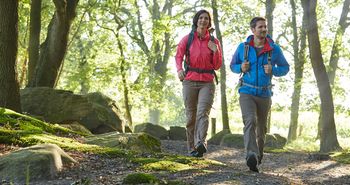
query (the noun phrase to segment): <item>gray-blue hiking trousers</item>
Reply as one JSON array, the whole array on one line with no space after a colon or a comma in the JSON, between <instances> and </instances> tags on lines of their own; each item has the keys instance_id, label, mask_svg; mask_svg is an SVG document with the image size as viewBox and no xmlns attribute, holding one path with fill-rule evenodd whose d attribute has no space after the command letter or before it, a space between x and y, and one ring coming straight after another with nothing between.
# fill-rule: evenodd
<instances>
[{"instance_id":1,"label":"gray-blue hiking trousers","mask_svg":"<svg viewBox=\"0 0 350 185\"><path fill-rule=\"evenodd\" d=\"M251 153L255 153L260 162L262 158L267 128L267 119L268 113L271 107L271 98L258 97L256 96L241 93L240 96L239 101L241 109L244 126L244 145L246 150L246 154Z\"/></svg>"}]
</instances>

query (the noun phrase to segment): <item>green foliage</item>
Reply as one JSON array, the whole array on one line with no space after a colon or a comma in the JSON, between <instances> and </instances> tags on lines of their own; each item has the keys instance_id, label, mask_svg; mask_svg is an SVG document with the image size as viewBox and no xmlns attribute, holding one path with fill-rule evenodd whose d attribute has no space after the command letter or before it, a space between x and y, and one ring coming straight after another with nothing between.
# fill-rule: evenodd
<instances>
[{"instance_id":1,"label":"green foliage","mask_svg":"<svg viewBox=\"0 0 350 185\"><path fill-rule=\"evenodd\" d=\"M154 6L154 1L147 4L143 1L136 1L138 6L132 1L105 0L107 1L89 0L79 2L76 17L71 27L70 38L62 72L57 87L78 93L85 94L89 92L99 91L116 100L124 112L125 108L123 92L124 88L121 75L124 67L126 79L126 86L129 91L129 103L133 118L137 122L144 122L148 116L148 109L158 108L161 112L160 122L165 125L172 125L183 126L185 122L184 109L180 84L173 69L175 65L173 59L177 43L185 34L189 33L194 13L201 8L211 11L211 1L205 1L195 2L187 0L183 1L173 0L171 15L166 10L165 1L157 1L158 6ZM265 7L263 2L238 0L233 3L227 0L221 0L218 4L220 27L222 32L226 64L231 58L236 45L250 35L249 22L253 16L264 16ZM274 97L290 97L294 63L290 55L292 38L289 12L282 11L290 7L288 1L278 0L274 13L274 37L281 45L291 66L291 72L284 78L276 79L278 86L274 89L275 93ZM317 9L318 22L322 53L326 65L329 58L335 29L338 25L339 14L343 1L338 0L334 1L329 0L318 2ZM24 0L19 2L19 47L17 61L19 79L26 76L25 72L26 68L29 30L30 0ZM320 102L311 64L308 59L305 64L304 77L301 94L300 111L319 111ZM336 85L333 88L334 106L337 113L349 112L347 100L349 89L339 78L344 79L349 72L349 65L345 62L339 62L346 64L338 69ZM42 1L40 42L43 43L46 37L48 26L55 12L55 7L52 1ZM234 88L234 84L228 84L227 93L228 103L230 112L238 109L238 93ZM349 43L349 34L345 33L340 55L342 60L349 58L349 52L346 48ZM276 101L273 110L287 110L291 101ZM297 25L300 32L303 10L298 1L297 6ZM156 64L168 63L165 76L161 76ZM168 54L170 59L165 58L165 41L169 41L171 50ZM230 116L230 120L241 123L239 114ZM117 46L117 37L122 42L123 56ZM140 11L140 20L142 24L138 25L137 11ZM170 34L169 38L165 38L164 33ZM307 89L316 89L311 92ZM124 60L126 64L120 64ZM144 45L140 44L143 39Z\"/></svg>"}]
</instances>

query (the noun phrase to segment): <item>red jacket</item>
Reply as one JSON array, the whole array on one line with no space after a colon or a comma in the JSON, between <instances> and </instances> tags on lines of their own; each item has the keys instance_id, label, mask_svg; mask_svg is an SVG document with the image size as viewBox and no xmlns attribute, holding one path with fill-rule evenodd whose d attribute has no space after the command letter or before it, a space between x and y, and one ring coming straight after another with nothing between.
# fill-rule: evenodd
<instances>
[{"instance_id":1,"label":"red jacket","mask_svg":"<svg viewBox=\"0 0 350 185\"><path fill-rule=\"evenodd\" d=\"M217 70L221 67L222 63L222 58L221 47L219 42L216 38L215 41L218 49L214 54L208 46L208 41L209 43L210 37L209 32L207 31L204 38L201 41L198 37L197 32L194 33L194 38L192 43L189 49L190 55L190 68L198 68L208 70L212 69ZM177 72L183 69L184 56L186 52L186 47L189 35L186 35L180 42L177 47L177 51L175 56ZM185 80L196 81L203 81L208 82L213 81L214 75L209 73L199 73L191 71L188 71L187 76L186 74Z\"/></svg>"}]
</instances>

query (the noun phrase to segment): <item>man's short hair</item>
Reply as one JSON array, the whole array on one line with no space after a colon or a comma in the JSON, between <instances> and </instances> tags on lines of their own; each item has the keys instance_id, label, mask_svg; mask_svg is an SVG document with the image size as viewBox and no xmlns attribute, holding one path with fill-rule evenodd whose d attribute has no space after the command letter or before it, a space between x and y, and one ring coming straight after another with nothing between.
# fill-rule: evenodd
<instances>
[{"instance_id":1,"label":"man's short hair","mask_svg":"<svg viewBox=\"0 0 350 185\"><path fill-rule=\"evenodd\" d=\"M250 27L251 29L256 27L256 23L259 21L266 21L266 19L262 17L254 17L250 22Z\"/></svg>"}]
</instances>

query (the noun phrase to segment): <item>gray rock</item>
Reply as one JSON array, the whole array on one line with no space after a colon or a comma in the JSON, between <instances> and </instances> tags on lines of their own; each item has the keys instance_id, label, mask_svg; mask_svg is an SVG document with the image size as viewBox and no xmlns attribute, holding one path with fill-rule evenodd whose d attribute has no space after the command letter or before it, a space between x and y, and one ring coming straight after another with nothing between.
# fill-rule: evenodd
<instances>
[{"instance_id":1,"label":"gray rock","mask_svg":"<svg viewBox=\"0 0 350 185\"><path fill-rule=\"evenodd\" d=\"M220 143L220 146L231 147L240 149L244 148L244 146L243 135L241 134L226 134L222 139Z\"/></svg>"},{"instance_id":2,"label":"gray rock","mask_svg":"<svg viewBox=\"0 0 350 185\"><path fill-rule=\"evenodd\" d=\"M125 133L109 132L111 133L107 133L93 136L85 138L85 142L88 144L92 144L101 146L110 147L115 147L130 150L145 152L160 152L161 150L161 144L159 140L145 133Z\"/></svg>"},{"instance_id":3,"label":"gray rock","mask_svg":"<svg viewBox=\"0 0 350 185\"><path fill-rule=\"evenodd\" d=\"M159 125L157 125L150 123L144 123L135 126L134 131L135 133L144 132L153 136L160 139L168 139L168 131L163 127Z\"/></svg>"},{"instance_id":4,"label":"gray rock","mask_svg":"<svg viewBox=\"0 0 350 185\"><path fill-rule=\"evenodd\" d=\"M208 140L208 144L220 145L220 143L223 137L226 135L231 133L230 130L226 129L224 130L223 130L219 132L213 136Z\"/></svg>"},{"instance_id":5,"label":"gray rock","mask_svg":"<svg viewBox=\"0 0 350 185\"><path fill-rule=\"evenodd\" d=\"M52 89L53 88L41 87L34 88L26 88L21 90L21 99L22 111L37 116L41 117L47 122L62 124L71 123L77 121L93 133L96 134L115 131L124 132L124 122L121 118L121 113L114 101L100 93L92 93L85 95L76 95L69 91Z\"/></svg>"},{"instance_id":6,"label":"gray rock","mask_svg":"<svg viewBox=\"0 0 350 185\"><path fill-rule=\"evenodd\" d=\"M77 132L81 133L85 135L92 135L92 133L81 124L76 121L71 122L73 123L61 124L59 125L61 126Z\"/></svg>"},{"instance_id":7,"label":"gray rock","mask_svg":"<svg viewBox=\"0 0 350 185\"><path fill-rule=\"evenodd\" d=\"M171 126L169 130L169 139L172 140L179 140L186 141L187 139L186 133L186 129L183 127L175 126Z\"/></svg>"},{"instance_id":8,"label":"gray rock","mask_svg":"<svg viewBox=\"0 0 350 185\"><path fill-rule=\"evenodd\" d=\"M18 183L24 183L28 177L29 182L33 180L47 180L52 178L61 170L64 165L71 163L76 163L76 161L67 154L59 147L53 144L43 144L39 145L36 145L18 150L10 153L6 155L0 157L0 180L4 180L9 182Z\"/></svg>"},{"instance_id":9,"label":"gray rock","mask_svg":"<svg viewBox=\"0 0 350 185\"><path fill-rule=\"evenodd\" d=\"M267 134L265 140L265 147L276 148L283 148L285 145L287 141L287 139L278 134Z\"/></svg>"}]
</instances>

